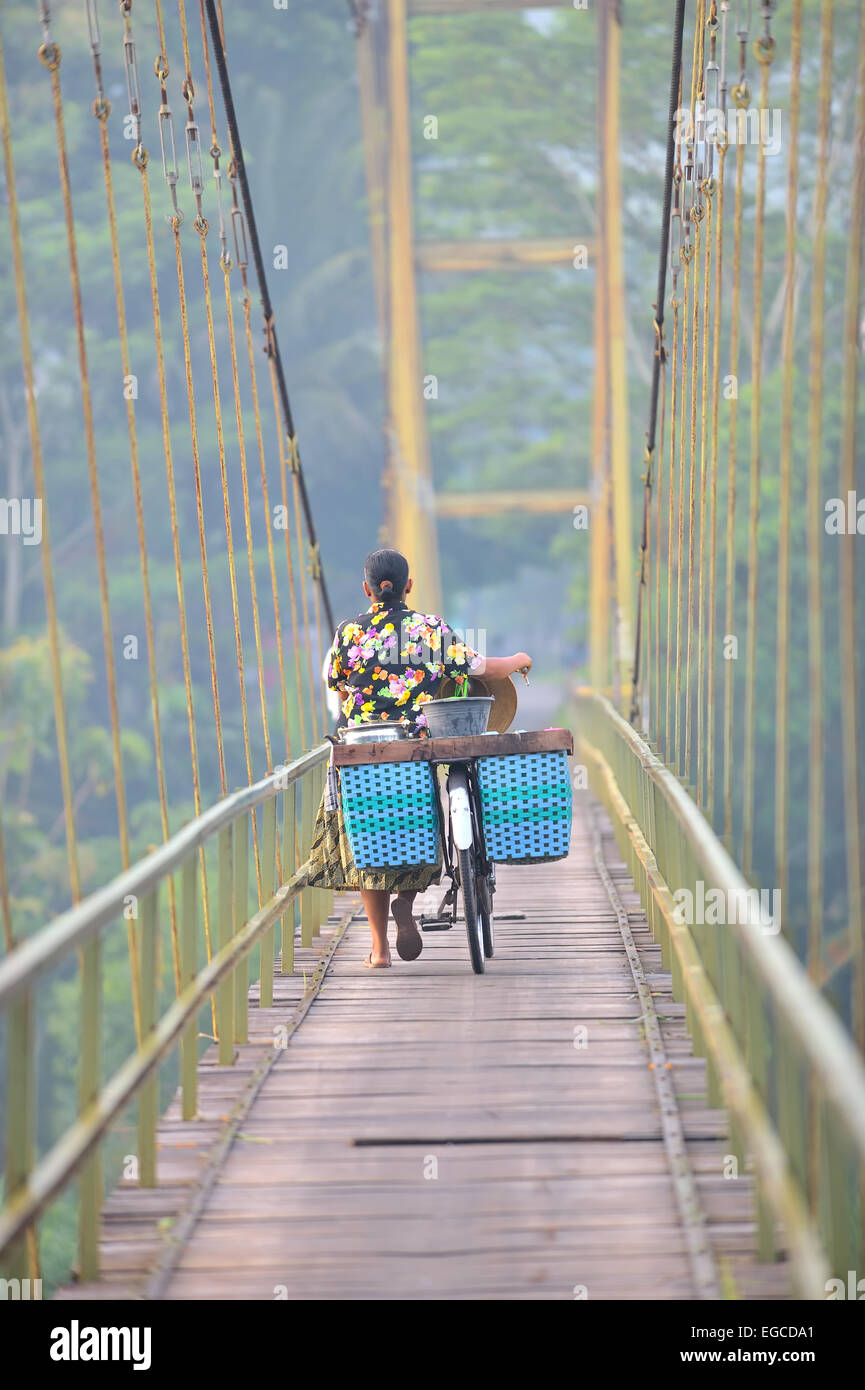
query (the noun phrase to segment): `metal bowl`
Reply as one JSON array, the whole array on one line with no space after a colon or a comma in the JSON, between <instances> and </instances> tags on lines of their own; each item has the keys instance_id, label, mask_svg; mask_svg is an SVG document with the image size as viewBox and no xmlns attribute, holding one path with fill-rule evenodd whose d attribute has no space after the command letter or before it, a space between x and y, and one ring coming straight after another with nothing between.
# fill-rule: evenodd
<instances>
[{"instance_id":1,"label":"metal bowl","mask_svg":"<svg viewBox=\"0 0 865 1390\"><path fill-rule=\"evenodd\" d=\"M428 730L432 737L455 737L479 735L486 732L494 700L492 696L469 695L464 697L457 696L436 699L425 704L424 709Z\"/></svg>"}]
</instances>

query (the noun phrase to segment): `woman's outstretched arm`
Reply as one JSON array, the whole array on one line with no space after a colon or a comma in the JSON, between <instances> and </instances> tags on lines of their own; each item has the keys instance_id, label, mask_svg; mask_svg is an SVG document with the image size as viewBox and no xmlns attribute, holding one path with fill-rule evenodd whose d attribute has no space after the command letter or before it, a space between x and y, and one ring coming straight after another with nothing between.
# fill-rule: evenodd
<instances>
[{"instance_id":1,"label":"woman's outstretched arm","mask_svg":"<svg viewBox=\"0 0 865 1390\"><path fill-rule=\"evenodd\" d=\"M488 657L481 656L477 663L472 665L471 674L481 676L485 674L494 679L506 677L518 671L532 669L532 659L526 652L519 652L513 655L502 657Z\"/></svg>"}]
</instances>

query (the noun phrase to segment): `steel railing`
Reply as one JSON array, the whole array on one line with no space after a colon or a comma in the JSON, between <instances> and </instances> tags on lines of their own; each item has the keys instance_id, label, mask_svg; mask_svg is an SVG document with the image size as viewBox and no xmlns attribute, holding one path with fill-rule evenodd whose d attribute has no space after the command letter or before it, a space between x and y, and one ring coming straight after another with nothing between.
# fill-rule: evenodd
<instances>
[{"instance_id":1,"label":"steel railing","mask_svg":"<svg viewBox=\"0 0 865 1390\"><path fill-rule=\"evenodd\" d=\"M849 1270L865 1271L862 1216L865 1187L865 1064L851 1037L810 980L806 971L683 786L606 698L589 690L577 695L578 755L584 759L591 785L606 806L672 980L674 997L684 1002L695 1053L707 1060L709 1104L726 1106L730 1117L730 1148L741 1170L749 1157L756 1179L760 1255L767 1260L777 1254L779 1234L801 1298L825 1298L827 1278L847 1279ZM689 914L688 903L701 906Z\"/></svg>"},{"instance_id":2,"label":"steel railing","mask_svg":"<svg viewBox=\"0 0 865 1390\"><path fill-rule=\"evenodd\" d=\"M260 1008L272 1006L276 925L281 922L281 972L293 971L299 895L301 942L308 947L330 911L330 893L306 887L309 849L330 746L326 742L253 785L222 800L145 858L16 947L0 964L0 1012L7 1024L7 1094L5 1203L0 1211L0 1258L9 1278L26 1277L29 1263L27 1234L46 1207L78 1176L79 1278L92 1279L99 1273L99 1227L102 1196L100 1145L110 1125L134 1098L138 1104L138 1176L141 1187L156 1184L157 1069L176 1045L180 1047L180 1094L183 1119L194 1118L197 1109L198 1011L211 997L219 1064L233 1063L236 1044L247 1042L248 954L261 942ZM34 1162L37 1102L35 988L41 979L76 955L80 963L81 1005L79 1073L80 1096L77 1118L42 1158ZM131 913L136 923L139 1038L133 1051L107 1080L101 1074L103 995L101 948L103 934ZM169 883L178 944L179 980L175 996L159 1013L157 961L161 888ZM199 893L202 888L209 904L211 949L201 965ZM207 847L216 848L217 894L208 894ZM250 913L250 897L259 905Z\"/></svg>"}]
</instances>

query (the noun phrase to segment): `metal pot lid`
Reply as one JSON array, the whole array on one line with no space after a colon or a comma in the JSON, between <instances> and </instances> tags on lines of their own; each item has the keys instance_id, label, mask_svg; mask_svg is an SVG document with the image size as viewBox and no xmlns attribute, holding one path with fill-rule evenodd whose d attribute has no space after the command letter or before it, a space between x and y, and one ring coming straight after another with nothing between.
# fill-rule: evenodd
<instances>
[{"instance_id":1,"label":"metal pot lid","mask_svg":"<svg viewBox=\"0 0 865 1390\"><path fill-rule=\"evenodd\" d=\"M409 737L408 731L398 724L382 722L372 722L365 724L349 726L340 730L340 737L344 743L387 741L393 741Z\"/></svg>"}]
</instances>

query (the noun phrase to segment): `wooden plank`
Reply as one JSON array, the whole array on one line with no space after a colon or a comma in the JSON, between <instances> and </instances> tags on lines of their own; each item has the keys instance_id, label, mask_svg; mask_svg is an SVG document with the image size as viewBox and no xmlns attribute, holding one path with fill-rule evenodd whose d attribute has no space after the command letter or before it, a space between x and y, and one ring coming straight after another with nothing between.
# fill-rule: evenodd
<instances>
[{"instance_id":1,"label":"wooden plank","mask_svg":"<svg viewBox=\"0 0 865 1390\"><path fill-rule=\"evenodd\" d=\"M496 953L483 978L470 973L464 928L425 936L421 958L372 973L361 966L370 939L364 921L351 924L301 1028L269 1074L226 1157L165 1294L172 1300L268 1299L284 1288L291 1299L569 1299L582 1283L592 1299L694 1299L694 1285L634 987L617 921L590 857L585 801L577 798L572 856L549 866L501 869L495 906L525 917L498 924ZM273 1036L274 1023L292 1014L317 955L312 949L298 955L296 976L276 977L273 1008L250 1013L250 1042L240 1047L234 1068L220 1068L212 1048L199 1069L199 1118L183 1122L176 1099L159 1126L160 1187L147 1190L124 1183L106 1201L102 1226L102 1282L71 1291L80 1298L139 1297L166 1230L181 1221L206 1159ZM784 1267L759 1265L752 1183L747 1173L731 1184L723 1168L729 1151L726 1117L706 1104L705 1063L692 1055L683 1017L645 921L634 908L630 925L660 1020L706 1232L741 1298L782 1298L788 1292ZM607 832L606 853L626 904L634 899ZM431 905L441 890L432 887L421 901Z\"/></svg>"},{"instance_id":2,"label":"wooden plank","mask_svg":"<svg viewBox=\"0 0 865 1390\"><path fill-rule=\"evenodd\" d=\"M567 729L548 729L550 730L484 734L467 737L407 739L379 743L350 745L336 744L334 748L334 761L337 766L354 766L380 762L431 761L447 762L467 758L512 755L563 750L569 754L573 754L573 734Z\"/></svg>"}]
</instances>

